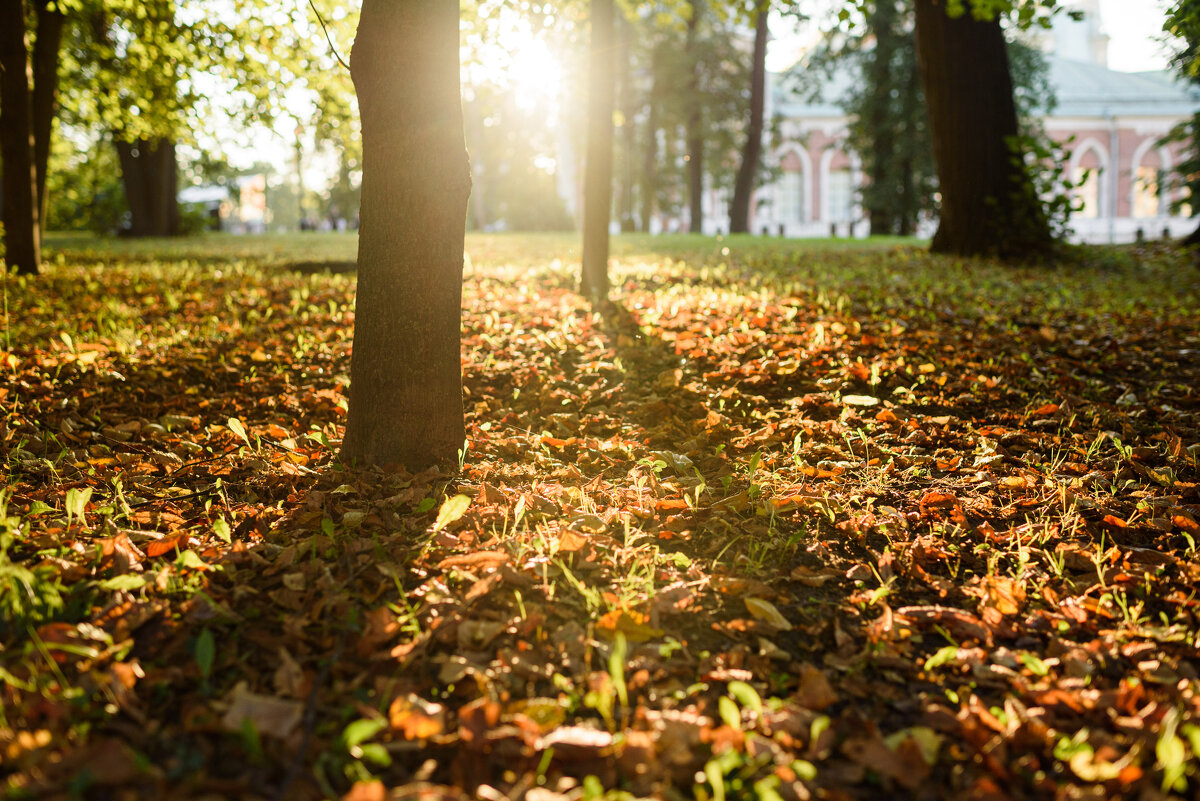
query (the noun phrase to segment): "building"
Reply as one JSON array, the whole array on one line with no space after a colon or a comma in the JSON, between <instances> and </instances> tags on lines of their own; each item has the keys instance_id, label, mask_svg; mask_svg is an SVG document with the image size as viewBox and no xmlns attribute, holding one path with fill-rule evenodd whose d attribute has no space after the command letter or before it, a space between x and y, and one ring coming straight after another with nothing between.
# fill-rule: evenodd
<instances>
[{"instance_id":1,"label":"building","mask_svg":"<svg viewBox=\"0 0 1200 801\"><path fill-rule=\"evenodd\" d=\"M1125 242L1134 240L1140 230L1146 237L1184 236L1196 227L1189 210L1173 214L1170 208L1176 192L1166 179L1181 159L1180 144L1161 145L1162 136L1200 109L1200 95L1165 72L1121 73L1107 68L1108 37L1103 34L1097 0L1085 0L1075 4L1084 15L1080 21L1062 17L1040 43L1045 50L1058 104L1044 121L1046 132L1057 141L1071 143L1065 175L1081 184L1075 191L1083 209L1072 216L1071 224L1076 240L1091 242ZM822 89L822 99L813 102L787 90L776 75L769 101L782 141L769 156L780 178L756 193L752 231L789 236L866 236L868 226L856 197L864 179L859 159L844 146L848 120L838 101L854 76L836 74ZM705 225L713 233L723 230L728 221L713 214ZM719 199L714 196L710 208L717 212ZM932 233L935 221L929 221L926 233Z\"/></svg>"}]
</instances>

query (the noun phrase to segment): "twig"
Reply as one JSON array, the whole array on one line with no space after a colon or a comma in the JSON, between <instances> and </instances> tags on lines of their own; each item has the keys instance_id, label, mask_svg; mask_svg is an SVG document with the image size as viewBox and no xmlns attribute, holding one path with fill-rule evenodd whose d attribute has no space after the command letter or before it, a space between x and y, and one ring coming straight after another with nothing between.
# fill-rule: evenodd
<instances>
[{"instance_id":1,"label":"twig","mask_svg":"<svg viewBox=\"0 0 1200 801\"><path fill-rule=\"evenodd\" d=\"M335 59L349 72L350 67L341 57L332 39L325 21L315 5L313 0L308 0L309 5L313 12L316 16L321 26Z\"/></svg>"}]
</instances>

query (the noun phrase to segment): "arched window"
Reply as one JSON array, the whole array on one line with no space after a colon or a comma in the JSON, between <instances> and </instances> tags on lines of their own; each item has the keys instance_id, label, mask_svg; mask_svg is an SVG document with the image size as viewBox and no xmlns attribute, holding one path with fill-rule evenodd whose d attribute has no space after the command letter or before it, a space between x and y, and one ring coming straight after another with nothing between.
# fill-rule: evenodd
<instances>
[{"instance_id":1,"label":"arched window","mask_svg":"<svg viewBox=\"0 0 1200 801\"><path fill-rule=\"evenodd\" d=\"M1107 201L1106 183L1104 177L1107 172L1108 161L1107 154L1095 140L1088 139L1072 155L1068 174L1075 186L1073 192L1075 199L1082 207L1075 215L1082 218L1098 218L1106 213Z\"/></svg>"},{"instance_id":2,"label":"arched window","mask_svg":"<svg viewBox=\"0 0 1200 801\"><path fill-rule=\"evenodd\" d=\"M780 223L797 224L805 221L804 173L800 170L785 170L782 174L778 184L776 201Z\"/></svg>"}]
</instances>

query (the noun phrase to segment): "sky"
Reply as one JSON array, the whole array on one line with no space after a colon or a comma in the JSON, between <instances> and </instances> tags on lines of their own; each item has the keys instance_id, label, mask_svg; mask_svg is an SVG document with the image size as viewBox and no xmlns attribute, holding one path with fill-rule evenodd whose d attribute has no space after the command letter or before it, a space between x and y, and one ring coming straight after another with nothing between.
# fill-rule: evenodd
<instances>
[{"instance_id":1,"label":"sky","mask_svg":"<svg viewBox=\"0 0 1200 801\"><path fill-rule=\"evenodd\" d=\"M1099 0L1104 31L1110 36L1109 53L1109 67L1119 71L1146 71L1166 68L1167 57L1160 42L1164 17L1163 4L1160 0Z\"/></svg>"}]
</instances>

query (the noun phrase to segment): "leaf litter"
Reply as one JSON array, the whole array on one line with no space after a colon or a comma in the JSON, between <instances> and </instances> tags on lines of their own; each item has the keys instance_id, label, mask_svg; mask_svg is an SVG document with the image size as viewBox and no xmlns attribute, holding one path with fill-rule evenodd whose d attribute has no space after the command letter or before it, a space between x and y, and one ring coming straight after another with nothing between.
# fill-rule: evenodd
<instances>
[{"instance_id":1,"label":"leaf litter","mask_svg":"<svg viewBox=\"0 0 1200 801\"><path fill-rule=\"evenodd\" d=\"M0 533L0 772L9 798L596 798L601 796L793 799L1190 797L1200 782L1197 637L1200 282L1191 263L1167 249L1088 251L1081 263L1036 271L936 258L911 248L807 251L798 246L707 243L678 251L621 246L613 308L596 314L571 289L574 277L562 263L523 255L516 237L476 238L465 289L463 366L470 446L461 475L349 470L335 459L345 419L354 280L343 274L297 273L241 255L218 265L71 253L37 282L8 279L0 433L7 476Z\"/></svg>"}]
</instances>

